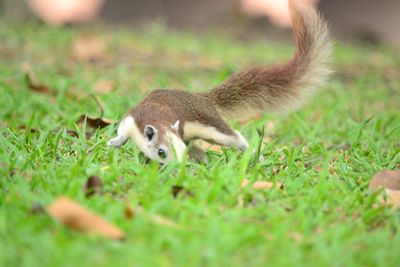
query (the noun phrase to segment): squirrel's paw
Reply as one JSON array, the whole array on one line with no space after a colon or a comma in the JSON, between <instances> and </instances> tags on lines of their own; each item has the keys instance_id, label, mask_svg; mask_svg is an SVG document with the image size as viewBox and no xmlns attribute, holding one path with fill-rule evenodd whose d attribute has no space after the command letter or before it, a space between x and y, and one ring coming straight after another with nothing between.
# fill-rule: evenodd
<instances>
[{"instance_id":1,"label":"squirrel's paw","mask_svg":"<svg viewBox=\"0 0 400 267\"><path fill-rule=\"evenodd\" d=\"M190 146L188 153L190 159L196 162L201 163L207 163L207 159L206 154L204 150L198 146L194 145Z\"/></svg>"},{"instance_id":2,"label":"squirrel's paw","mask_svg":"<svg viewBox=\"0 0 400 267\"><path fill-rule=\"evenodd\" d=\"M116 148L120 147L125 144L128 140L128 137L122 136L118 136L108 141L107 144L108 147L116 147Z\"/></svg>"}]
</instances>

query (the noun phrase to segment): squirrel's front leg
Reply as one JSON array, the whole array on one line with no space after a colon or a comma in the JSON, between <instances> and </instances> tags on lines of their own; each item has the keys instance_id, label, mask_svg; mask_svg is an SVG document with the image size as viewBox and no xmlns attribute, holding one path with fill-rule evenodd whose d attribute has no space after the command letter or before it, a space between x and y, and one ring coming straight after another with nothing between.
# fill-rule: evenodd
<instances>
[{"instance_id":1,"label":"squirrel's front leg","mask_svg":"<svg viewBox=\"0 0 400 267\"><path fill-rule=\"evenodd\" d=\"M207 162L207 158L204 150L202 146L202 144L200 140L194 140L190 142L189 151L188 150L189 158L191 159L198 162L202 162L206 163Z\"/></svg>"},{"instance_id":2,"label":"squirrel's front leg","mask_svg":"<svg viewBox=\"0 0 400 267\"><path fill-rule=\"evenodd\" d=\"M117 137L116 137L112 139L107 142L107 146L117 147L121 147L123 145L128 141L129 137L129 130L131 126L125 117L120 123L118 127L117 133Z\"/></svg>"},{"instance_id":3,"label":"squirrel's front leg","mask_svg":"<svg viewBox=\"0 0 400 267\"><path fill-rule=\"evenodd\" d=\"M229 127L229 131L224 132L212 126L205 125L201 123L197 122L186 122L184 128L184 138L187 139L192 139L192 138L204 140L210 143L217 144L223 146L231 147L235 147L241 150L241 151L245 151L249 146L247 142L240 132L239 132L230 128ZM227 125L224 125L226 130Z\"/></svg>"}]
</instances>

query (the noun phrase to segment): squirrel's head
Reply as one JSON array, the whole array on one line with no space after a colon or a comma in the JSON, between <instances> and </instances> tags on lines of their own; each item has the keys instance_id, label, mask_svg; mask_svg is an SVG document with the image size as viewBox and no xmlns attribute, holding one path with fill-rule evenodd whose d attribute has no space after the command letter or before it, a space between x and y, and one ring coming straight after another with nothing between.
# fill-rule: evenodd
<instances>
[{"instance_id":1,"label":"squirrel's head","mask_svg":"<svg viewBox=\"0 0 400 267\"><path fill-rule=\"evenodd\" d=\"M163 164L172 161L176 158L176 160L181 161L183 157L186 147L179 134L179 120L174 123L176 124L171 125L164 123L158 123L153 125L149 124L145 125L143 129L143 139L141 138L138 140L134 140L138 147L146 156L152 160L156 160Z\"/></svg>"}]
</instances>

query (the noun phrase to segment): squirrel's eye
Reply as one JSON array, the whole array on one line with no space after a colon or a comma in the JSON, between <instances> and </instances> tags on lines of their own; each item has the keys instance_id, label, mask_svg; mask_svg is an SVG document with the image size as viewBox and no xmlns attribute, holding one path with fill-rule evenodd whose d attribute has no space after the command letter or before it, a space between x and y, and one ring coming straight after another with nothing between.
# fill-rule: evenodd
<instances>
[{"instance_id":1,"label":"squirrel's eye","mask_svg":"<svg viewBox=\"0 0 400 267\"><path fill-rule=\"evenodd\" d=\"M166 157L166 153L165 150L160 148L159 150L158 148L158 156L163 159L167 158Z\"/></svg>"}]
</instances>

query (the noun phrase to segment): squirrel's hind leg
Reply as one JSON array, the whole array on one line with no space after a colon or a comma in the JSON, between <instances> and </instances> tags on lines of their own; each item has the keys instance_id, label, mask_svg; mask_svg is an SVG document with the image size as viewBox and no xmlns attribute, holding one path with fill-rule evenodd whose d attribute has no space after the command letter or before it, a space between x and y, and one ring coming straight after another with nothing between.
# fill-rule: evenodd
<instances>
[{"instance_id":1,"label":"squirrel's hind leg","mask_svg":"<svg viewBox=\"0 0 400 267\"><path fill-rule=\"evenodd\" d=\"M246 140L241 133L235 130L233 130L233 134L226 134L218 132L218 134L214 134L214 138L209 138L203 139L209 142L214 143L218 145L230 147L235 147L239 149L240 151L244 152L249 146Z\"/></svg>"},{"instance_id":2,"label":"squirrel's hind leg","mask_svg":"<svg viewBox=\"0 0 400 267\"><path fill-rule=\"evenodd\" d=\"M239 131L234 130L234 131L236 135L237 139L235 143L235 146L239 148L241 151L245 151L249 146L248 142L246 140L243 136Z\"/></svg>"}]
</instances>

